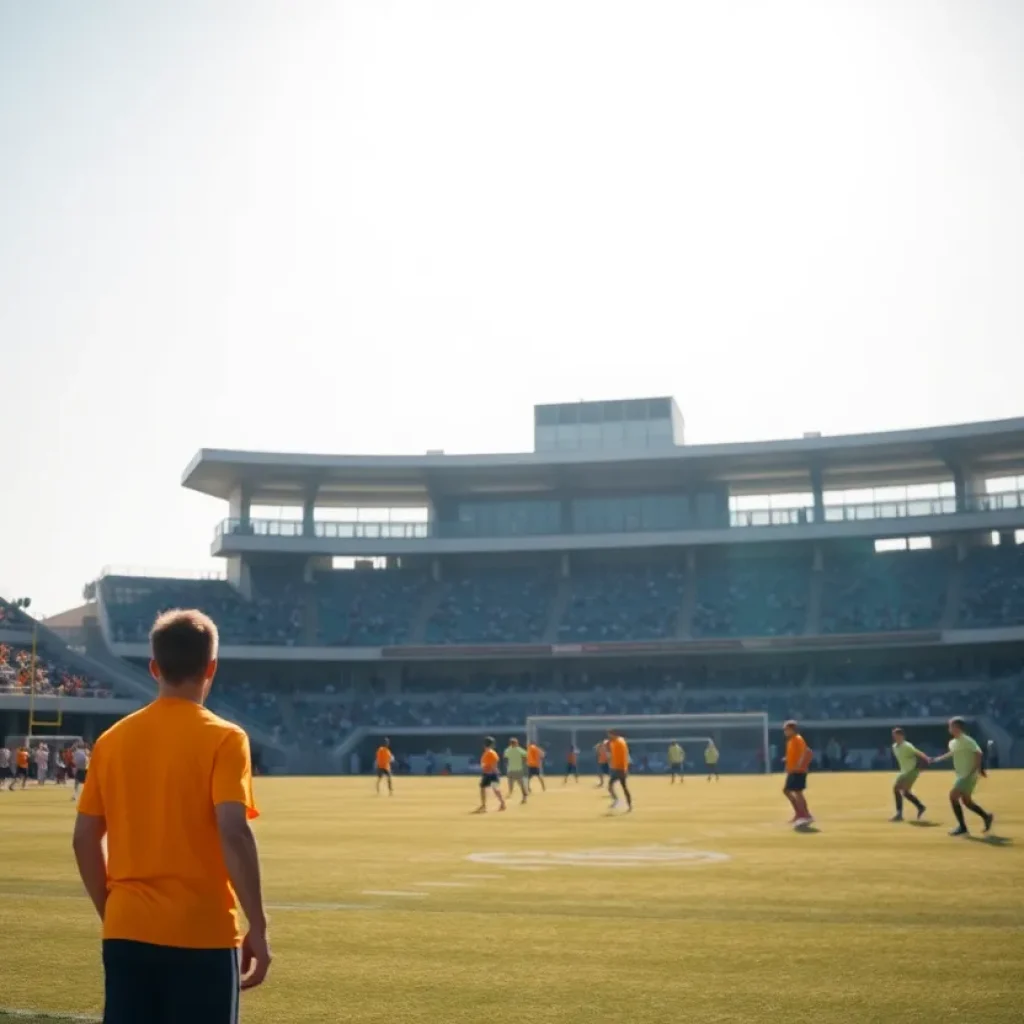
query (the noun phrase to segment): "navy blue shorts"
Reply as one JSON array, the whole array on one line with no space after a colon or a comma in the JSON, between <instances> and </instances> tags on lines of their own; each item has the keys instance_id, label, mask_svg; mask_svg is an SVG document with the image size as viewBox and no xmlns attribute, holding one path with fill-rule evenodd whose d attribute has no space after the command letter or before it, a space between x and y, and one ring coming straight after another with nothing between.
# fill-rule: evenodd
<instances>
[{"instance_id":1,"label":"navy blue shorts","mask_svg":"<svg viewBox=\"0 0 1024 1024\"><path fill-rule=\"evenodd\" d=\"M491 786L500 785L500 776L496 773L485 773L481 775L480 782L480 788L485 789Z\"/></svg>"},{"instance_id":2,"label":"navy blue shorts","mask_svg":"<svg viewBox=\"0 0 1024 1024\"><path fill-rule=\"evenodd\" d=\"M611 773L611 781L615 782L626 783L628 772L621 770L613 770Z\"/></svg>"},{"instance_id":3,"label":"navy blue shorts","mask_svg":"<svg viewBox=\"0 0 1024 1024\"><path fill-rule=\"evenodd\" d=\"M541 769L538 767L528 767L528 778L539 777L541 773Z\"/></svg>"},{"instance_id":4,"label":"navy blue shorts","mask_svg":"<svg viewBox=\"0 0 1024 1024\"><path fill-rule=\"evenodd\" d=\"M239 951L235 949L192 949L162 946L126 940L110 939L103 941L103 960L105 976L105 995L104 1024L237 1024L239 1009Z\"/></svg>"},{"instance_id":5,"label":"navy blue shorts","mask_svg":"<svg viewBox=\"0 0 1024 1024\"><path fill-rule=\"evenodd\" d=\"M788 773L786 777L784 789L787 791L795 792L804 791L806 788L807 777L806 773Z\"/></svg>"},{"instance_id":6,"label":"navy blue shorts","mask_svg":"<svg viewBox=\"0 0 1024 1024\"><path fill-rule=\"evenodd\" d=\"M608 763L599 763L598 770L600 775L608 775L610 771Z\"/></svg>"},{"instance_id":7,"label":"navy blue shorts","mask_svg":"<svg viewBox=\"0 0 1024 1024\"><path fill-rule=\"evenodd\" d=\"M574 763L567 763L566 768L566 775L577 775L577 765Z\"/></svg>"}]
</instances>

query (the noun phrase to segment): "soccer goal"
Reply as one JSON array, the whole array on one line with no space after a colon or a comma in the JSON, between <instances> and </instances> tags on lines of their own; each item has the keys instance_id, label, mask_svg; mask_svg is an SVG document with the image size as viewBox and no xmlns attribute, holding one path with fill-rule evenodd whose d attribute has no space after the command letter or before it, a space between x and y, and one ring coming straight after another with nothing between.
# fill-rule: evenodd
<instances>
[{"instance_id":1,"label":"soccer goal","mask_svg":"<svg viewBox=\"0 0 1024 1024\"><path fill-rule=\"evenodd\" d=\"M621 732L629 744L634 770L658 771L666 764L668 747L674 740L684 746L687 766L698 772L704 767L704 752L709 741L713 741L720 753L719 770L733 773L769 773L771 769L768 714L763 712L712 715L685 714L609 716L533 716L526 720L527 739L545 749L547 770L553 775L559 771L570 748L578 749L580 767L584 770L596 770L596 747L611 729Z\"/></svg>"}]
</instances>

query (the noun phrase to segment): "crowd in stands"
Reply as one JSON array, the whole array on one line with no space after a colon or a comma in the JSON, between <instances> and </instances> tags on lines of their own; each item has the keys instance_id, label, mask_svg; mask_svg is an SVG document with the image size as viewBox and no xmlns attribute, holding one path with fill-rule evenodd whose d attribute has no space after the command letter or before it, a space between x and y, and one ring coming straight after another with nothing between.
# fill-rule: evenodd
<instances>
[{"instance_id":1,"label":"crowd in stands","mask_svg":"<svg viewBox=\"0 0 1024 1024\"><path fill-rule=\"evenodd\" d=\"M433 644L489 643L534 643L543 640L554 588L553 581L542 573L529 569L498 569L467 572L448 583L438 607L427 624L425 642Z\"/></svg>"},{"instance_id":2,"label":"crowd in stands","mask_svg":"<svg viewBox=\"0 0 1024 1024\"><path fill-rule=\"evenodd\" d=\"M972 551L963 565L962 597L957 625L961 628L977 628L1024 624L1024 544L983 549Z\"/></svg>"},{"instance_id":3,"label":"crowd in stands","mask_svg":"<svg viewBox=\"0 0 1024 1024\"><path fill-rule=\"evenodd\" d=\"M114 641L142 643L157 613L171 607L198 606L216 618L224 644L377 647L416 643L439 644L535 643L550 640L566 643L674 639L690 634L696 639L800 635L815 628L811 618L812 571L808 562L765 559L706 564L695 571L696 589L687 602L690 575L678 561L640 565L576 566L563 584L552 574L529 568L452 569L436 584L424 573L396 569L317 571L306 580L298 572L252 568L248 598L225 580L187 580L108 576L100 582ZM821 573L819 631L824 634L905 631L957 626L964 628L1024 624L1024 545L972 550L963 564L958 606L949 608L955 553L950 549L864 554L829 553ZM17 610L0 608L0 615L12 616ZM687 605L693 606L690 623L685 622Z\"/></svg>"},{"instance_id":4,"label":"crowd in stands","mask_svg":"<svg viewBox=\"0 0 1024 1024\"><path fill-rule=\"evenodd\" d=\"M917 551L885 553L831 560L824 570L822 583L821 632L827 634L916 630L940 627L947 597L952 552L940 550Z\"/></svg>"},{"instance_id":5,"label":"crowd in stands","mask_svg":"<svg viewBox=\"0 0 1024 1024\"><path fill-rule=\"evenodd\" d=\"M700 572L698 602L694 610L691 631L694 637L731 637L761 635L782 636L803 634L807 624L807 608L810 584L809 565L763 560L757 564L713 567Z\"/></svg>"},{"instance_id":6,"label":"crowd in stands","mask_svg":"<svg viewBox=\"0 0 1024 1024\"><path fill-rule=\"evenodd\" d=\"M558 627L558 639L563 642L598 642L671 638L678 635L685 590L686 573L684 569L669 565L638 568L588 568L575 573L571 580L571 595Z\"/></svg>"},{"instance_id":7,"label":"crowd in stands","mask_svg":"<svg viewBox=\"0 0 1024 1024\"><path fill-rule=\"evenodd\" d=\"M73 672L37 651L34 659L35 677L33 686L33 655L31 647L0 643L0 693L28 696L33 690L37 695L79 697L110 696L110 691L95 680L80 673Z\"/></svg>"}]
</instances>

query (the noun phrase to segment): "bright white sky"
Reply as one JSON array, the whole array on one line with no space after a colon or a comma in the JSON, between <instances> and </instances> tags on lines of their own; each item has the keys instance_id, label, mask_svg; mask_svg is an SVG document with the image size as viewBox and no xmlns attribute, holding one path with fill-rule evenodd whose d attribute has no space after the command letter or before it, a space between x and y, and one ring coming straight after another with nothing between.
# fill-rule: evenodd
<instances>
[{"instance_id":1,"label":"bright white sky","mask_svg":"<svg viewBox=\"0 0 1024 1024\"><path fill-rule=\"evenodd\" d=\"M9 0L0 4L0 390L6 428L0 501L0 592L32 595L41 613L71 605L104 564L202 568L222 505L179 489L180 472L199 446L357 452L529 449L533 402L676 394L695 442L890 428L1020 415L1024 363L1024 6L1016 0L624 0L196 2Z\"/></svg>"}]
</instances>

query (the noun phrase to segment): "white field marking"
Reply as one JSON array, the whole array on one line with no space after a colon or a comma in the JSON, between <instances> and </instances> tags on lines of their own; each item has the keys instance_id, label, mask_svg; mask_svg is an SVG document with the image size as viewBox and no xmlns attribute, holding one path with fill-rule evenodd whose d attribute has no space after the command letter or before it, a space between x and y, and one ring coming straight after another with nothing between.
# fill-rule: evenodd
<instances>
[{"instance_id":1,"label":"white field marking","mask_svg":"<svg viewBox=\"0 0 1024 1024\"><path fill-rule=\"evenodd\" d=\"M510 852L502 851L470 854L466 858L472 862L510 868L535 867L606 867L691 866L726 862L731 859L729 855L710 851L693 850L658 844L628 848L610 848L555 852L536 851Z\"/></svg>"},{"instance_id":2,"label":"white field marking","mask_svg":"<svg viewBox=\"0 0 1024 1024\"><path fill-rule=\"evenodd\" d=\"M361 895L384 897L423 898L429 897L429 893L411 891L389 890L363 890Z\"/></svg>"},{"instance_id":3,"label":"white field marking","mask_svg":"<svg viewBox=\"0 0 1024 1024\"><path fill-rule=\"evenodd\" d=\"M474 873L470 874L454 874L453 878L459 879L480 880L502 880L505 876L501 874Z\"/></svg>"},{"instance_id":4,"label":"white field marking","mask_svg":"<svg viewBox=\"0 0 1024 1024\"><path fill-rule=\"evenodd\" d=\"M25 1018L32 1020L50 1020L57 1021L90 1022L97 1024L102 1021L102 1017L70 1013L48 1012L25 1009L0 1007L0 1017Z\"/></svg>"},{"instance_id":5,"label":"white field marking","mask_svg":"<svg viewBox=\"0 0 1024 1024\"><path fill-rule=\"evenodd\" d=\"M472 883L459 881L426 881L414 883L416 886L435 888L469 888L473 887Z\"/></svg>"}]
</instances>

